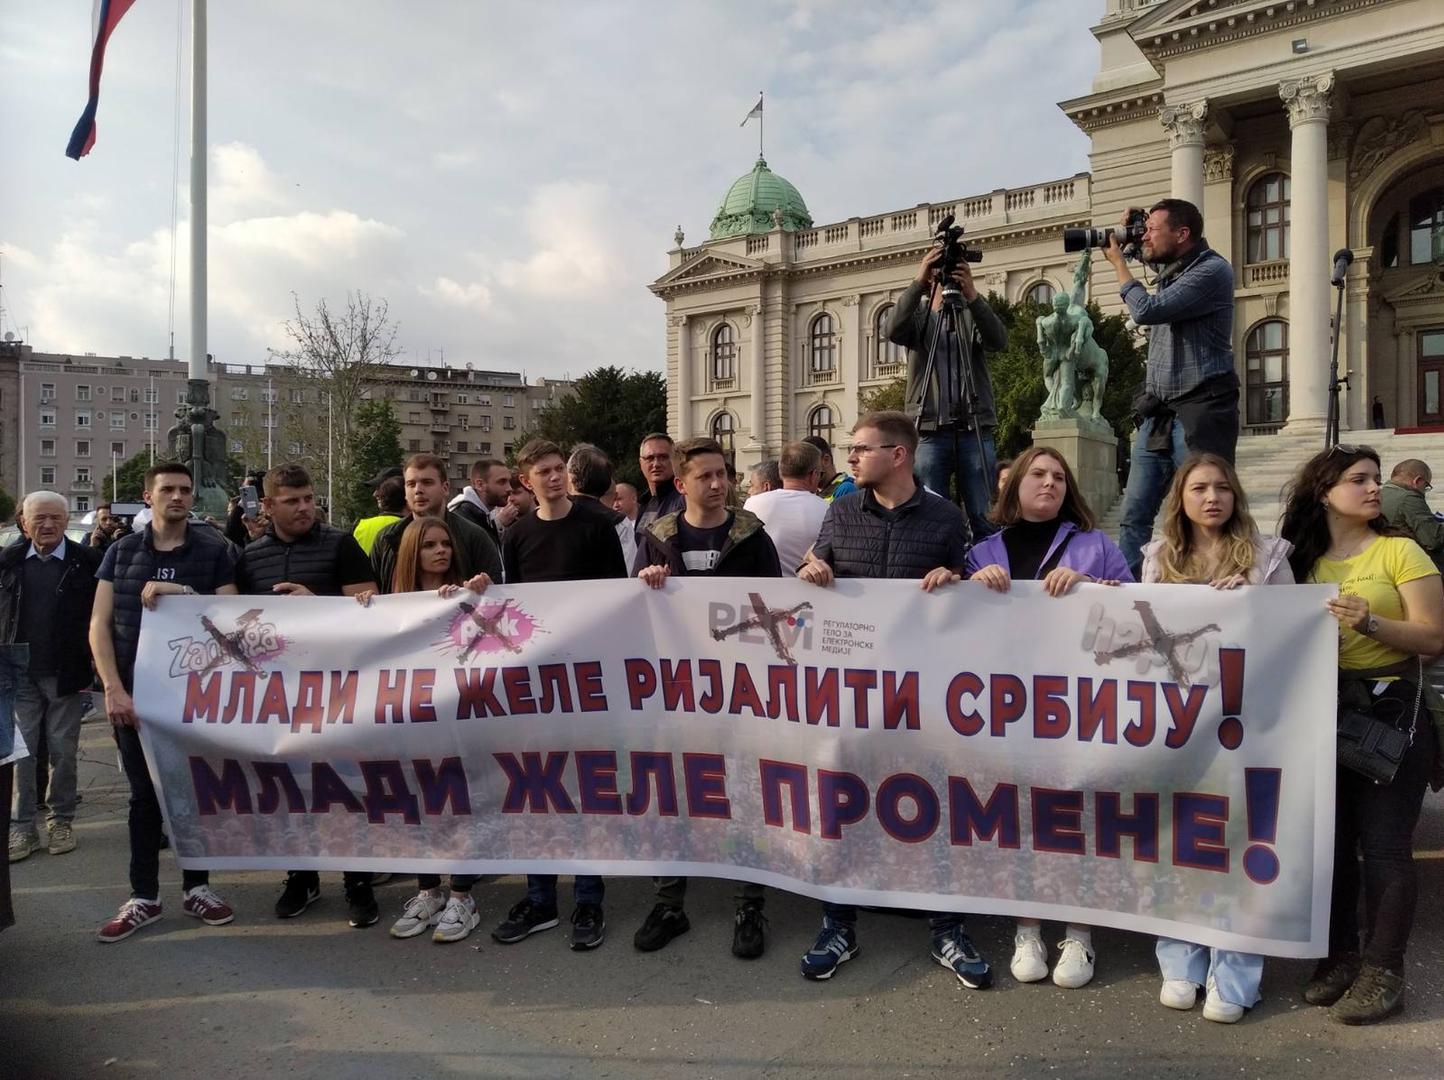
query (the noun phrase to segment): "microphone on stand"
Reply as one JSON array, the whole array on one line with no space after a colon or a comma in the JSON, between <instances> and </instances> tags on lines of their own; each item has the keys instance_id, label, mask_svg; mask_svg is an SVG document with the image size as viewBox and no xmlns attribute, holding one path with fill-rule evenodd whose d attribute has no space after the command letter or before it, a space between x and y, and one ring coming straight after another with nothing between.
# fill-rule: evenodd
<instances>
[{"instance_id":1,"label":"microphone on stand","mask_svg":"<svg viewBox=\"0 0 1444 1080\"><path fill-rule=\"evenodd\" d=\"M1354 252L1344 247L1335 253L1333 275L1331 279L1331 285L1338 287L1343 285L1349 266L1354 260Z\"/></svg>"}]
</instances>

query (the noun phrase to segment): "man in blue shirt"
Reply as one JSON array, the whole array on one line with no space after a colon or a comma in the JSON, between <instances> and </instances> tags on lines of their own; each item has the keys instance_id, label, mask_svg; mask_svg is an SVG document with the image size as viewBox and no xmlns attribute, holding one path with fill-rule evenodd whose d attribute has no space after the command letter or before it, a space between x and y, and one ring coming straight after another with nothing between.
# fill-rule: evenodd
<instances>
[{"instance_id":1,"label":"man in blue shirt","mask_svg":"<svg viewBox=\"0 0 1444 1080\"><path fill-rule=\"evenodd\" d=\"M1103 252L1117 273L1121 295L1136 325L1150 329L1144 391L1134 401L1139 424L1135 435L1119 545L1136 579L1140 577L1143 545L1150 539L1155 518L1174 471L1191 452L1212 452L1233 462L1239 428L1239 386L1232 349L1234 278L1231 263L1210 248L1203 236L1203 216L1191 202L1166 198L1150 208L1142 248L1144 260L1158 267L1158 291L1152 295L1131 273L1115 234Z\"/></svg>"}]
</instances>

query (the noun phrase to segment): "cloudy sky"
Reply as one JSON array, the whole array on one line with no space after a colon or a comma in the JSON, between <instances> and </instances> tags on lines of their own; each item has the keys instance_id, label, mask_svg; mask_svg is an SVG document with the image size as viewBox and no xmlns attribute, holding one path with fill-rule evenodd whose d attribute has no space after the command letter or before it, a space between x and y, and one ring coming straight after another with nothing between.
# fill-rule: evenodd
<instances>
[{"instance_id":1,"label":"cloudy sky","mask_svg":"<svg viewBox=\"0 0 1444 1080\"><path fill-rule=\"evenodd\" d=\"M699 243L729 182L749 170L756 153L756 124L738 124L765 87L768 163L798 187L819 224L1064 176L1086 168L1087 144L1054 103L1088 91L1098 54L1087 28L1101 15L1104 0L973 0L865 4L851 0L673 0L495 3L478 0L228 0L210 5L210 351L227 363L259 363L287 342L282 327L295 293L306 307L356 288L387 299L407 356L561 377L603 364L659 369L664 351L663 306L645 287L663 272L676 225ZM165 356L169 309L176 66L179 0L137 0L108 47L96 149L78 164L62 153L86 99L90 0L6 0L0 13L0 98L5 116L6 168L0 171L0 259L7 330L19 330L38 351ZM188 341L186 266L188 129L183 115L176 338L182 356Z\"/></svg>"}]
</instances>

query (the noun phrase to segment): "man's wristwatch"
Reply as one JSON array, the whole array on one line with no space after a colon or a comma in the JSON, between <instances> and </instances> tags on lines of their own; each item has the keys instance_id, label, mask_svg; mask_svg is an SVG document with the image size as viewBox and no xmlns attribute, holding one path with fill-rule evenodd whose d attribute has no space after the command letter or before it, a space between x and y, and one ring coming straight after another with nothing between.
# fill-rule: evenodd
<instances>
[{"instance_id":1,"label":"man's wristwatch","mask_svg":"<svg viewBox=\"0 0 1444 1080\"><path fill-rule=\"evenodd\" d=\"M1360 632L1366 636L1374 637L1380 627L1380 619L1371 613L1367 618L1364 626Z\"/></svg>"}]
</instances>

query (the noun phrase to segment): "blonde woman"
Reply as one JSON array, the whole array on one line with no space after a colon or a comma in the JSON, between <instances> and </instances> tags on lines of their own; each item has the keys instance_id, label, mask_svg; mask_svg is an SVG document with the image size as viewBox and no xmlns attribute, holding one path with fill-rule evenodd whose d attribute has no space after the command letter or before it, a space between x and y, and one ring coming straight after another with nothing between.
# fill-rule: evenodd
<instances>
[{"instance_id":1,"label":"blonde woman","mask_svg":"<svg viewBox=\"0 0 1444 1080\"><path fill-rule=\"evenodd\" d=\"M1142 581L1146 583L1204 584L1229 591L1243 585L1295 583L1288 558L1293 546L1284 540L1260 534L1248 510L1246 498L1233 467L1221 456L1206 453L1191 455L1176 472L1162 509L1161 538L1143 547ZM1221 1023L1236 1023L1260 998L1263 957L1160 937L1155 950L1163 979L1159 1002L1174 1009L1192 1010L1200 987L1205 990L1204 1018Z\"/></svg>"}]
</instances>

